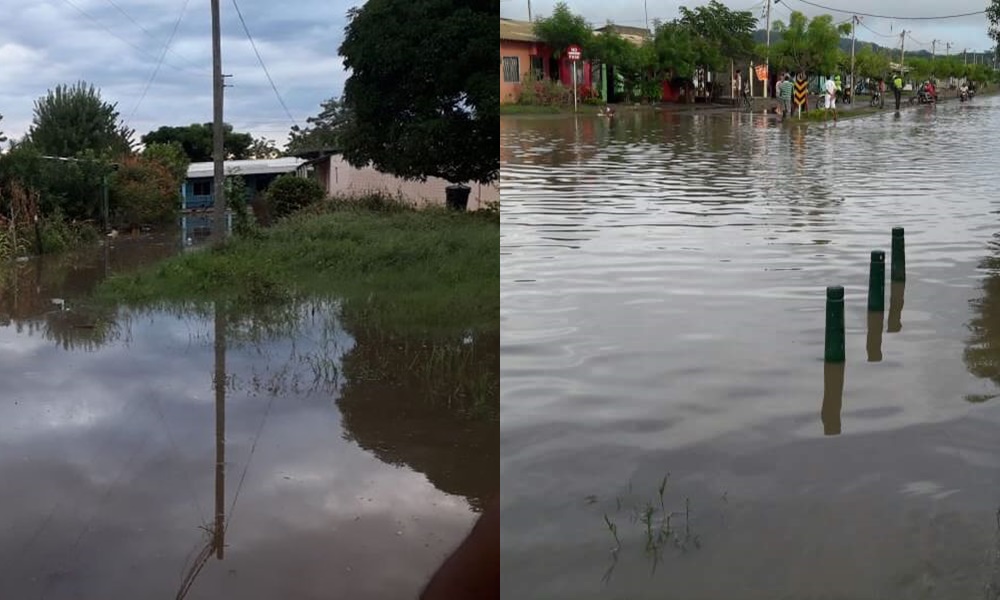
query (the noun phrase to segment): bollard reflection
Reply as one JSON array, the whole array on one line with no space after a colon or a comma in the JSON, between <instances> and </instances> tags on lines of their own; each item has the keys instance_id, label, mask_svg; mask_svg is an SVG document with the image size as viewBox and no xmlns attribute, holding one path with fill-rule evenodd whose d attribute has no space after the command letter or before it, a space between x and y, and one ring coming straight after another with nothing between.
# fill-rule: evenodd
<instances>
[{"instance_id":1,"label":"bollard reflection","mask_svg":"<svg viewBox=\"0 0 1000 600\"><path fill-rule=\"evenodd\" d=\"M890 292L890 301L887 332L892 333L896 333L902 330L901 316L904 303L905 287L905 282L900 282L896 281L891 283Z\"/></svg>"},{"instance_id":2,"label":"bollard reflection","mask_svg":"<svg viewBox=\"0 0 1000 600\"><path fill-rule=\"evenodd\" d=\"M824 393L821 411L821 418L826 436L841 435L841 418L842 402L845 374L845 363L824 363Z\"/></svg>"},{"instance_id":3,"label":"bollard reflection","mask_svg":"<svg viewBox=\"0 0 1000 600\"><path fill-rule=\"evenodd\" d=\"M883 358L882 349L883 328L886 314L882 311L868 311L867 332L867 358L868 362L881 362Z\"/></svg>"}]
</instances>

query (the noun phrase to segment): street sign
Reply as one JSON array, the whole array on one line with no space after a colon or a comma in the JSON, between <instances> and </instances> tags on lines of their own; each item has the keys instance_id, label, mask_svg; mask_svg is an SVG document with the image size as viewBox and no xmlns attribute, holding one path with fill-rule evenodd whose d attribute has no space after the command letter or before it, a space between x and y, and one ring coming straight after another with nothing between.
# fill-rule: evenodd
<instances>
[{"instance_id":1,"label":"street sign","mask_svg":"<svg viewBox=\"0 0 1000 600\"><path fill-rule=\"evenodd\" d=\"M576 45L570 45L567 49L567 58L572 61L576 61L581 59L582 55L582 51L580 47Z\"/></svg>"},{"instance_id":2,"label":"street sign","mask_svg":"<svg viewBox=\"0 0 1000 600\"><path fill-rule=\"evenodd\" d=\"M794 82L793 97L793 102L795 106L801 110L805 110L808 102L808 81L800 75Z\"/></svg>"}]
</instances>

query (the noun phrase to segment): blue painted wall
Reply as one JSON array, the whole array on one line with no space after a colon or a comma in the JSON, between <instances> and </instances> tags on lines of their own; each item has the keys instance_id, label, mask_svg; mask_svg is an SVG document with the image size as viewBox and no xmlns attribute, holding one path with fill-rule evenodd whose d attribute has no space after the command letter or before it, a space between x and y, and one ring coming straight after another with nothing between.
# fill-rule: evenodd
<instances>
[{"instance_id":1,"label":"blue painted wall","mask_svg":"<svg viewBox=\"0 0 1000 600\"><path fill-rule=\"evenodd\" d=\"M182 205L182 210L198 210L211 208L213 204L212 183L212 178L185 179L182 189L183 200ZM271 182L282 174L256 174L243 176L246 187L248 203L259 192L263 192ZM195 194L196 183L201 192L208 190L208 194Z\"/></svg>"}]
</instances>

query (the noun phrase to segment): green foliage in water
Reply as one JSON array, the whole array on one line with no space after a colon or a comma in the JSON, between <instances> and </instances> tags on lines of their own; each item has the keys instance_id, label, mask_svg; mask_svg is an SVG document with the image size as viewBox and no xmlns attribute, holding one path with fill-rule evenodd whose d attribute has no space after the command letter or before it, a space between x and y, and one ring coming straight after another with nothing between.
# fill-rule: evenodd
<instances>
[{"instance_id":1,"label":"green foliage in water","mask_svg":"<svg viewBox=\"0 0 1000 600\"><path fill-rule=\"evenodd\" d=\"M366 204L339 200L289 218L255 238L237 238L220 247L185 254L134 275L113 277L100 287L100 296L140 307L182 303L203 304L223 299L235 307L283 303L299 298L320 297L338 298L344 317L376 327L408 332L452 332L466 330L495 330L499 322L499 219L441 210L412 210L383 200L383 210L372 210L370 198Z\"/></svg>"}]
</instances>

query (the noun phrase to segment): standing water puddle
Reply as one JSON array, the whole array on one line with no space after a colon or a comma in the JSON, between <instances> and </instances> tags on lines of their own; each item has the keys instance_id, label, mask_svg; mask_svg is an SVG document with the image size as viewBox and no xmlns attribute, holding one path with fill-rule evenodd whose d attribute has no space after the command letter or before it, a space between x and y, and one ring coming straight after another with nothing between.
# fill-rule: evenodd
<instances>
[{"instance_id":1,"label":"standing water puddle","mask_svg":"<svg viewBox=\"0 0 1000 600\"><path fill-rule=\"evenodd\" d=\"M154 262L179 251L175 239L118 240L104 248L12 265L4 271L0 301L0 480L0 507L0 598L227 598L412 597L465 532L485 499L496 493L498 362L499 333L453 339L413 339L339 320L336 303L320 302L240 311L170 308L154 311L94 308L85 296L104 276Z\"/></svg>"},{"instance_id":2,"label":"standing water puddle","mask_svg":"<svg viewBox=\"0 0 1000 600\"><path fill-rule=\"evenodd\" d=\"M976 598L997 593L997 514L1000 504L1000 286L998 176L987 158L999 154L1000 101L984 97L973 106L953 104L832 124L782 127L764 117L733 113L620 112L615 118L504 118L501 122L501 352L502 589L509 598ZM892 226L907 228L908 280L886 291L889 313L869 320L865 300L870 250L888 250ZM839 284L847 288L847 362L842 372L823 368L824 287Z\"/></svg>"}]
</instances>

